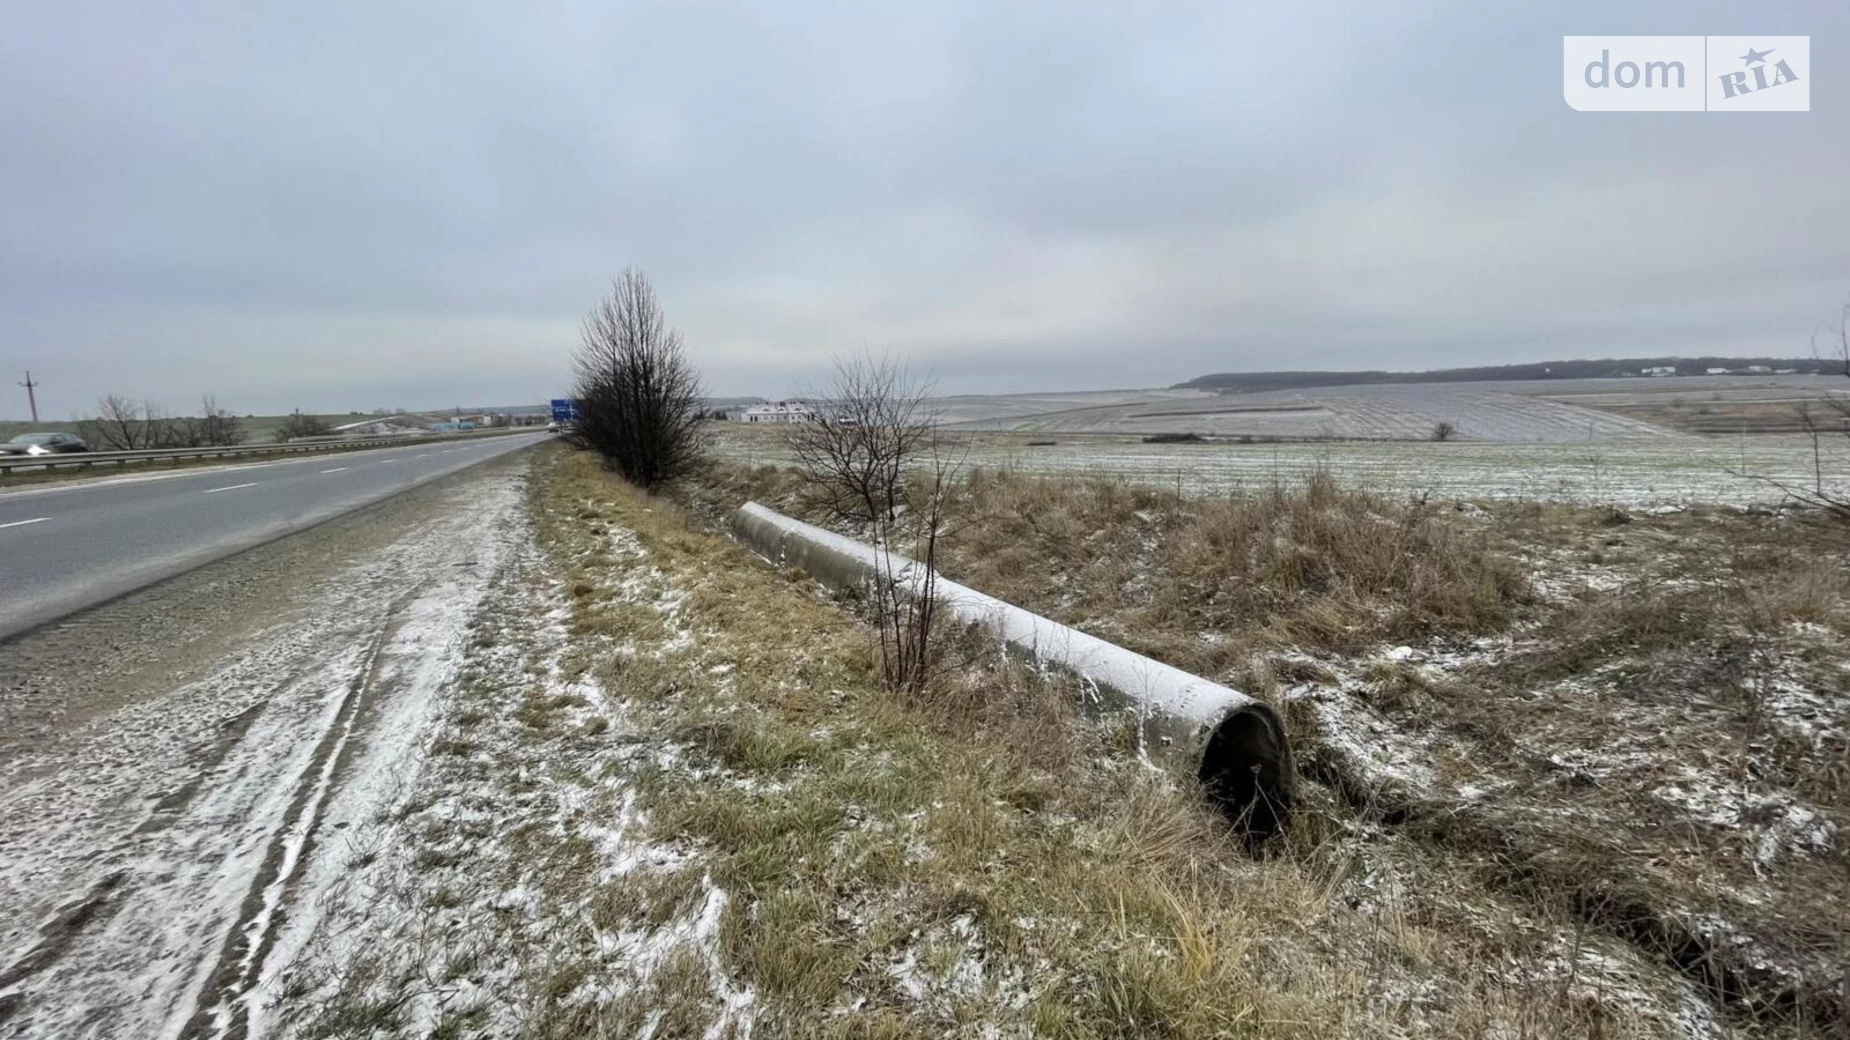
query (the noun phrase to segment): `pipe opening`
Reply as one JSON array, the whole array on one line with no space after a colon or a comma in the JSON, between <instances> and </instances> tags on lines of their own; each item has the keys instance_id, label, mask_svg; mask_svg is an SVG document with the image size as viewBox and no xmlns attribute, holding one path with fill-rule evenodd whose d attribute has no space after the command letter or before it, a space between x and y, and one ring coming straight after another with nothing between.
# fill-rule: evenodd
<instances>
[{"instance_id":1,"label":"pipe opening","mask_svg":"<svg viewBox=\"0 0 1850 1040\"><path fill-rule=\"evenodd\" d=\"M1288 821L1295 796L1295 767L1277 714L1264 705L1250 705L1233 712L1216 727L1207 741L1198 774L1205 793L1251 844L1257 844L1282 830Z\"/></svg>"}]
</instances>

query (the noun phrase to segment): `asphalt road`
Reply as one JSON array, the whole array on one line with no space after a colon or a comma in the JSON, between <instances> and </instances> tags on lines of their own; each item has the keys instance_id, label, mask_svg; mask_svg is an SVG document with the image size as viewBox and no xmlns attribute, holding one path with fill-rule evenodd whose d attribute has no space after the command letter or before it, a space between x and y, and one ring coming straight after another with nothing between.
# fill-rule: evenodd
<instances>
[{"instance_id":1,"label":"asphalt road","mask_svg":"<svg viewBox=\"0 0 1850 1040\"><path fill-rule=\"evenodd\" d=\"M546 440L546 434L504 436L311 456L182 473L87 481L0 493L0 639L391 496L478 463Z\"/></svg>"}]
</instances>

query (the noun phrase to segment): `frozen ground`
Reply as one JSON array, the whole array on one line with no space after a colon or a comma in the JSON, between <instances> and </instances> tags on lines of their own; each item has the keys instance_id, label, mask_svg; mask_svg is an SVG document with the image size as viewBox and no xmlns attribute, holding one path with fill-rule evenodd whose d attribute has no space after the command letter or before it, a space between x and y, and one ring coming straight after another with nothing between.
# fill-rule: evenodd
<instances>
[{"instance_id":1,"label":"frozen ground","mask_svg":"<svg viewBox=\"0 0 1850 1040\"><path fill-rule=\"evenodd\" d=\"M1740 505L1777 503L1787 496L1766 477L1793 486L1812 487L1817 476L1809 437L1778 435L1741 438L1674 437L1609 443L1555 445L1409 442L1342 442L1323 444L1146 444L1110 438L1078 437L1030 447L1022 438L978 436L969 443L967 464L1032 473L1095 476L1184 489L1189 494L1214 495L1240 488L1295 481L1314 469L1328 469L1345 485L1396 496L1430 494L1443 499L1519 499L1642 506L1708 503ZM730 462L788 464L791 460L778 440L759 431L726 431L719 450ZM1850 488L1850 440L1839 437L1823 440L1817 467L1827 487Z\"/></svg>"},{"instance_id":2,"label":"frozen ground","mask_svg":"<svg viewBox=\"0 0 1850 1040\"><path fill-rule=\"evenodd\" d=\"M933 401L933 408L940 422L948 424L1010 422L1044 414L1119 407L1141 408L1191 402L1213 402L1219 396L1209 391L1187 389L1148 389L1141 390L1085 391L1065 393L1036 393L989 395L957 395L938 398Z\"/></svg>"},{"instance_id":3,"label":"frozen ground","mask_svg":"<svg viewBox=\"0 0 1850 1040\"><path fill-rule=\"evenodd\" d=\"M630 774L672 763L677 749L628 725L625 707L577 664L589 655L660 655L662 647L608 644L569 629L570 603L538 549L523 539L473 624L469 652L431 733L401 761L404 782L389 803L362 821L313 871L326 895L311 914L289 920L262 977L255 1021L279 1036L319 1036L358 1028L371 1037L486 1036L749 1036L754 1008L753 991L734 984L720 963L719 926L730 895L712 882L698 849L648 839ZM660 595L644 549L625 531L611 533L608 555L635 573L624 586L625 602L658 616L676 644L678 597Z\"/></svg>"},{"instance_id":4,"label":"frozen ground","mask_svg":"<svg viewBox=\"0 0 1850 1040\"><path fill-rule=\"evenodd\" d=\"M1827 393L1850 394L1850 385L1839 377L1763 376L1356 385L1218 395L1199 391L1131 391L1057 395L970 396L940 399L941 421L953 428L1035 434L1150 434L1191 432L1209 436L1302 439L1421 440L1429 438L1438 422L1451 422L1459 439L1513 444L1569 444L1677 438L1685 435L1644 416L1605 410L1671 402L1717 404L1815 401Z\"/></svg>"},{"instance_id":5,"label":"frozen ground","mask_svg":"<svg viewBox=\"0 0 1850 1040\"><path fill-rule=\"evenodd\" d=\"M1275 673L1302 676L1279 690L1282 698L1315 714L1317 738L1308 752L1387 811L1442 821L1430 827L1456 848L1492 836L1503 857L1557 883L1623 893L1633 903L1607 920L1656 920L1650 943L1683 942L1752 999L1768 1021L1787 1017L1791 1001L1821 1022L1842 1022L1846 957L1842 794L1828 779L1840 768L1850 721L1839 633L1823 625L1801 622L1772 626L1745 639L1724 634L1665 652L1635 651L1611 660L1588 659L1561 676L1531 666L1562 651L1563 641L1541 625L1523 625L1496 637L1377 647L1368 655L1283 653L1270 660ZM1645 578L1628 567L1572 565L1559 553L1537 555L1532 585L1545 603L1570 610L1590 597L1617 592L1637 603ZM1655 576L1660 589L1677 587L1681 579Z\"/></svg>"},{"instance_id":6,"label":"frozen ground","mask_svg":"<svg viewBox=\"0 0 1850 1040\"><path fill-rule=\"evenodd\" d=\"M0 1030L13 1037L152 1037L242 1035L250 1025L251 996L284 921L301 920L331 880L315 866L393 793L408 752L426 730L437 699L460 662L468 623L507 552L520 486L503 471L456 487L473 491L403 533L363 563L332 576L309 609L263 629L206 675L51 731L0 764Z\"/></svg>"},{"instance_id":7,"label":"frozen ground","mask_svg":"<svg viewBox=\"0 0 1850 1040\"><path fill-rule=\"evenodd\" d=\"M572 1035L687 1035L748 1035L754 995L731 984L719 963L718 928L729 894L709 881L698 851L647 841L627 776L638 757L658 766L673 749L624 727L622 712L576 664L594 645L567 633L568 600L532 536L523 459L509 459L191 574L12 645L0 663L0 795L0 1036L25 1040L90 1037L172 1040L314 1036L526 1035L541 1017ZM605 557L650 574L640 546L612 531ZM671 625L677 600L637 581L623 586Z\"/></svg>"},{"instance_id":8,"label":"frozen ground","mask_svg":"<svg viewBox=\"0 0 1850 1040\"><path fill-rule=\"evenodd\" d=\"M1634 505L1705 503L1744 504L1777 502L1786 496L1764 478L1809 488L1814 478L1812 446L1808 438L1779 436L1734 441L1686 438L1631 443L1546 446L1506 444L1367 443L1275 445L1168 445L1067 443L1048 446L979 446L970 453L972 465L1005 465L1028 472L1087 473L1168 485L1179 483L1190 493L1213 494L1241 485L1294 480L1313 469L1326 468L1346 485L1396 495L1431 493L1439 498L1527 499ZM1826 482L1841 487L1850 484L1850 445L1840 439L1824 443L1823 471Z\"/></svg>"},{"instance_id":9,"label":"frozen ground","mask_svg":"<svg viewBox=\"0 0 1850 1040\"><path fill-rule=\"evenodd\" d=\"M1356 841L1336 889L1367 904L1389 897L1394 872L1434 906L1461 913L1498 941L1540 930L1495 919L1507 899L1572 932L1545 973L1612 999L1679 1008L1677 1036L1826 1035L1842 1018L1837 999L1844 959L1844 737L1841 540L1810 515L1717 509L1609 510L1492 505L1422 509L1328 491L1293 504L1268 495L1229 504L1094 484L984 478L955 492L946 572L973 586L1271 701L1289 718L1308 789L1300 839L1335 818ZM783 474L740 474L736 492L801 512L803 482ZM1474 1035L1622 1035L1562 1027L1554 1019L1533 1032L1485 1030ZM1494 956L1470 968L1517 980L1527 970ZM1581 930L1625 946L1630 957L1591 948Z\"/></svg>"},{"instance_id":10,"label":"frozen ground","mask_svg":"<svg viewBox=\"0 0 1850 1040\"><path fill-rule=\"evenodd\" d=\"M1603 379L1484 383L1476 386L1544 397L1574 404L1597 407L1668 402L1797 402L1850 393L1850 381L1839 375L1792 375L1752 376L1696 376L1664 378Z\"/></svg>"},{"instance_id":11,"label":"frozen ground","mask_svg":"<svg viewBox=\"0 0 1850 1040\"><path fill-rule=\"evenodd\" d=\"M1238 394L1176 401L1154 401L1074 409L964 423L957 428L999 430L1041 434L1074 433L1194 433L1218 436L1426 440L1440 421L1453 423L1460 439L1510 443L1556 443L1673 438L1679 435L1661 426L1567 403L1466 384L1431 384L1340 387Z\"/></svg>"}]
</instances>

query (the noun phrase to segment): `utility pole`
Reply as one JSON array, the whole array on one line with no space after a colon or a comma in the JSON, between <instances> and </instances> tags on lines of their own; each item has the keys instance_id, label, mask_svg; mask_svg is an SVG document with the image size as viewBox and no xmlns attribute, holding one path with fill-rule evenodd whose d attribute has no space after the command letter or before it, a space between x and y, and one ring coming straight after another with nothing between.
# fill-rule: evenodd
<instances>
[{"instance_id":1,"label":"utility pole","mask_svg":"<svg viewBox=\"0 0 1850 1040\"><path fill-rule=\"evenodd\" d=\"M33 381L29 370L27 370L25 382L19 384L27 389L31 419L35 425L40 421L36 405L35 389L39 384Z\"/></svg>"}]
</instances>

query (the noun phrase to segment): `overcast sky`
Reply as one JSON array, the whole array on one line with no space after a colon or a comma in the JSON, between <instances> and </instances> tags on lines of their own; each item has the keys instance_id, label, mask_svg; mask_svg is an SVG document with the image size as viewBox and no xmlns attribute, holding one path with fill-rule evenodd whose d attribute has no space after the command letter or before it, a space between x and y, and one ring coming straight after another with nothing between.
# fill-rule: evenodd
<instances>
[{"instance_id":1,"label":"overcast sky","mask_svg":"<svg viewBox=\"0 0 1850 1040\"><path fill-rule=\"evenodd\" d=\"M526 403L560 391L580 315L625 264L646 269L714 393L780 395L821 373L827 355L863 347L901 352L959 393L1164 385L1210 371L1273 368L1410 368L1633 354L1808 353L1808 334L1850 296L1850 4L1592 2L1414 4L858 2L487 3L11 0L0 50L0 416L24 416L20 369L32 368L47 416L68 418L113 391L184 406L205 391L239 412ZM1562 34L1810 34L1812 111L1805 114L1582 114L1567 108L1560 88Z\"/></svg>"}]
</instances>

